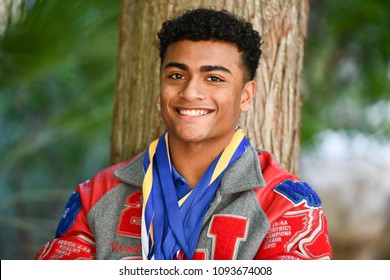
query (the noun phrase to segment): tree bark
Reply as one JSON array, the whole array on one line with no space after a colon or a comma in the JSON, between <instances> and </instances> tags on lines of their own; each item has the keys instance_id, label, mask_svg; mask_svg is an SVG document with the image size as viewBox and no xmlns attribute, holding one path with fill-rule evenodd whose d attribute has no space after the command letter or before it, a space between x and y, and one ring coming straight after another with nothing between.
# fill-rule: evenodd
<instances>
[{"instance_id":1,"label":"tree bark","mask_svg":"<svg viewBox=\"0 0 390 280\"><path fill-rule=\"evenodd\" d=\"M172 0L158 1L122 0L120 17L117 85L112 129L111 164L123 161L146 148L148 144L162 133L165 128L157 110L156 102L159 92L159 62L156 33L161 27L162 22L175 15L183 9L194 8L203 6L227 10L250 21L260 33L264 42L262 46L263 52L256 78L257 92L251 110L240 118L240 124L246 130L249 140L256 146L271 152L287 170L297 174L300 148L301 77L309 7L308 0L301 1L293 0L257 0L245 1L223 0L219 1L201 0Z\"/></svg>"},{"instance_id":2,"label":"tree bark","mask_svg":"<svg viewBox=\"0 0 390 280\"><path fill-rule=\"evenodd\" d=\"M10 0L0 0L0 40L4 34L9 23L15 22L20 19L21 9L21 4L16 1Z\"/></svg>"}]
</instances>

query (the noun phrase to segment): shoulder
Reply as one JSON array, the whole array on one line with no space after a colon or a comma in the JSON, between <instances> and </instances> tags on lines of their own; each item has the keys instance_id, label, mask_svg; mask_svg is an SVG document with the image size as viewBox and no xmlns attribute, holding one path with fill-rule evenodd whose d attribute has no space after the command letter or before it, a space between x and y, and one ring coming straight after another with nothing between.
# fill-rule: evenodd
<instances>
[{"instance_id":1,"label":"shoulder","mask_svg":"<svg viewBox=\"0 0 390 280\"><path fill-rule=\"evenodd\" d=\"M91 210L102 197L106 195L111 190L123 182L116 177L115 172L124 166L128 165L134 160L132 159L128 160L128 161L112 165L96 173L91 179L79 184L69 198L62 216L57 228L56 237L63 237L65 234L69 236L75 233L81 233L92 240L93 236L88 226L87 217Z\"/></svg>"},{"instance_id":2,"label":"shoulder","mask_svg":"<svg viewBox=\"0 0 390 280\"><path fill-rule=\"evenodd\" d=\"M265 181L266 181L267 185L270 184L275 185L287 179L295 180L299 180L299 177L289 172L284 168L283 168L273 155L268 152L264 151L259 151L258 154L258 159L259 157L261 171Z\"/></svg>"},{"instance_id":3,"label":"shoulder","mask_svg":"<svg viewBox=\"0 0 390 280\"><path fill-rule=\"evenodd\" d=\"M110 166L98 172L90 179L78 185L75 192L80 198L83 202L84 207L92 208L95 203L103 196L112 189L123 182L119 179L118 179L115 173L120 169L129 164L135 159L133 157L132 159L119 163Z\"/></svg>"},{"instance_id":4,"label":"shoulder","mask_svg":"<svg viewBox=\"0 0 390 280\"><path fill-rule=\"evenodd\" d=\"M261 151L263 152L259 152L259 159L263 176L266 183L266 187L256 190L256 194L260 204L271 222L288 211L302 209L315 209L323 207L321 201L318 195L312 187L307 182L303 182L298 176L289 172L282 167L270 153Z\"/></svg>"}]
</instances>

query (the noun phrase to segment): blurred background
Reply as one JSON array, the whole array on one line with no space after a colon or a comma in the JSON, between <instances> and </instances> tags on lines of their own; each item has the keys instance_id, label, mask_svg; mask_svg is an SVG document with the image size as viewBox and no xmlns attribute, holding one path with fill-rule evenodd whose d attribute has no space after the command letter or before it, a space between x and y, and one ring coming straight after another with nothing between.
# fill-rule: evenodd
<instances>
[{"instance_id":1,"label":"blurred background","mask_svg":"<svg viewBox=\"0 0 390 280\"><path fill-rule=\"evenodd\" d=\"M111 1L92 0L76 1L0 0L0 240L0 259L32 259L43 244L54 237L56 227L69 196L77 184L88 179L108 164L113 103L115 90L119 5ZM390 259L390 32L390 2L379 0L311 0L303 73L302 144L299 173L303 180L307 180L321 196L329 223L330 238L334 248L334 259Z\"/></svg>"}]
</instances>

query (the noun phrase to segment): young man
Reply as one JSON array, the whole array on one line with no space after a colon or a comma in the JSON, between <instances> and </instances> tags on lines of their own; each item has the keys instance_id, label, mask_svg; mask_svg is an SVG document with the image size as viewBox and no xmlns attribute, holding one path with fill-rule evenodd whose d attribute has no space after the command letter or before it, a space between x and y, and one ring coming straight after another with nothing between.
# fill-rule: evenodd
<instances>
[{"instance_id":1,"label":"young man","mask_svg":"<svg viewBox=\"0 0 390 280\"><path fill-rule=\"evenodd\" d=\"M246 138L243 130L238 127L239 113L248 111L256 88L254 78L261 53L261 38L251 25L224 11L215 11L208 9L195 9L164 23L159 33L161 66L160 77L161 89L158 101L167 130L160 138L151 143L148 149L127 162L116 165L100 172L91 180L77 186L69 201L58 227L55 239L45 245L36 255L36 259L330 259L332 255L327 229L327 222L321 207L321 201L311 187L283 169L269 153L254 148Z\"/></svg>"}]
</instances>

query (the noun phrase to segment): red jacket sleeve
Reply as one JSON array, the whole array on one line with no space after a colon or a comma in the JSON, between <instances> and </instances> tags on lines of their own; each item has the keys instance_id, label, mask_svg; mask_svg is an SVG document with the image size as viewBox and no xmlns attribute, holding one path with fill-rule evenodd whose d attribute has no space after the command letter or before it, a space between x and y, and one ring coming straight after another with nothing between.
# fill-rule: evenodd
<instances>
[{"instance_id":1,"label":"red jacket sleeve","mask_svg":"<svg viewBox=\"0 0 390 280\"><path fill-rule=\"evenodd\" d=\"M268 218L270 223L270 228L255 258L256 259L332 259L332 249L329 241L327 220L322 208L322 202L316 193L307 183L300 181L298 177L287 172L267 153L260 153L260 159L263 175L266 182L266 187L257 191L257 195L260 204Z\"/></svg>"},{"instance_id":2,"label":"red jacket sleeve","mask_svg":"<svg viewBox=\"0 0 390 280\"><path fill-rule=\"evenodd\" d=\"M36 255L34 259L43 259L47 260L52 259L62 260L71 259L94 259L96 251L94 237L88 223L88 214L95 204L106 193L111 189L121 183L114 175L113 171L126 163L121 163L103 170L98 173L90 180L77 186L75 190L70 197L66 206L64 212L58 225L55 238L43 246Z\"/></svg>"}]
</instances>

